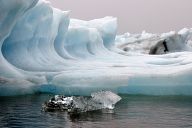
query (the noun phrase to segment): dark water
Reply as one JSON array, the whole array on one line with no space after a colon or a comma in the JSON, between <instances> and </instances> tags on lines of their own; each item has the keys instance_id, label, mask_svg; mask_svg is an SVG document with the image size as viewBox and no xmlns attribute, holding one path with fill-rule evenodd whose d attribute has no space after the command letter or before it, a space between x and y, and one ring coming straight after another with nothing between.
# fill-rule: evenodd
<instances>
[{"instance_id":1,"label":"dark water","mask_svg":"<svg viewBox=\"0 0 192 128\"><path fill-rule=\"evenodd\" d=\"M28 128L32 127L43 128L47 127L52 128L60 128L64 127L68 128L72 127L73 128L107 128L192 128L192 97L178 96L163 96L159 97L151 96L122 96L123 99L116 105L116 108L112 114L108 113L97 112L93 113L83 114L78 117L70 117L67 113L63 112L41 112L41 104L50 97L48 94L42 94L40 95L33 95L13 97L0 97L0 128L9 127L16 127L20 128L24 127Z\"/></svg>"}]
</instances>

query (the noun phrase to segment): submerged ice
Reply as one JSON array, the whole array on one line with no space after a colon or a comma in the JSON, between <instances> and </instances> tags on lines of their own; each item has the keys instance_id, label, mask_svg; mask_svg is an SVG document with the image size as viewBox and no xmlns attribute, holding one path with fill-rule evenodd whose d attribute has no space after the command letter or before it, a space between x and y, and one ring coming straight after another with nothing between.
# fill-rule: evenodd
<instances>
[{"instance_id":1,"label":"submerged ice","mask_svg":"<svg viewBox=\"0 0 192 128\"><path fill-rule=\"evenodd\" d=\"M113 17L108 17L87 21L69 18L69 11L62 11L51 6L50 3L43 0L0 0L0 45L1 49L0 56L0 96L26 94L38 92L46 92L70 94L78 94L89 95L91 92L104 89L109 89L119 93L134 94L165 95L191 95L192 89L192 82L191 78L192 74L192 43L191 39L192 35L192 29L185 28L178 32L172 32L160 34L154 34L143 32L140 34L134 34L126 33L123 35L117 35L117 19Z\"/></svg>"}]
</instances>

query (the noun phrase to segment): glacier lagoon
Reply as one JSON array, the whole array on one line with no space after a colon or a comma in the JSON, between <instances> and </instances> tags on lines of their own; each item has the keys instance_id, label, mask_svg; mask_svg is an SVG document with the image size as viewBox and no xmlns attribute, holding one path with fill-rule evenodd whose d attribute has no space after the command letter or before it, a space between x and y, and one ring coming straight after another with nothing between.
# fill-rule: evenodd
<instances>
[{"instance_id":1,"label":"glacier lagoon","mask_svg":"<svg viewBox=\"0 0 192 128\"><path fill-rule=\"evenodd\" d=\"M185 28L177 32L172 31L167 33L157 34L148 33L144 31L140 34L135 34L127 33L120 35L116 34L118 26L116 17L107 17L86 21L70 18L70 12L57 9L52 7L50 3L44 0L0 0L0 45L1 49L0 56L0 127L67 127L112 127L141 127L145 128L154 127L158 128L167 127L180 128L192 126L192 108L191 110L192 102L191 98L192 86L192 47L192 29ZM99 90L110 90L117 93L121 93L122 100L116 106L113 113L104 113L100 111L82 114L76 117L70 117L66 112L41 112L41 106L43 102L49 99L51 94L78 95L88 95Z\"/></svg>"},{"instance_id":2,"label":"glacier lagoon","mask_svg":"<svg viewBox=\"0 0 192 128\"><path fill-rule=\"evenodd\" d=\"M151 127L156 128L166 128L164 127L173 128L190 128L192 125L192 108L191 110L192 102L192 96L152 96L130 95L121 95L122 99L119 103L117 103L113 113L103 113L99 111L91 113L86 113L81 115L77 117L71 117L65 112L41 112L41 103L50 98L50 96L45 94L40 95L31 95L8 97L0 97L0 128L15 127L27 127L31 128L36 127L40 128L51 127L77 128L81 127L84 128L98 127L101 128L108 128L112 127L117 128L128 128L126 127L135 128L141 127L143 128L147 128Z\"/></svg>"},{"instance_id":3,"label":"glacier lagoon","mask_svg":"<svg viewBox=\"0 0 192 128\"><path fill-rule=\"evenodd\" d=\"M113 17L107 17L86 21L70 18L70 12L53 8L49 2L41 0L17 0L13 1L9 0L0 0L0 44L1 49L0 56L0 96L21 95L39 93L61 93L73 95L90 95L92 92L100 90L111 90L118 93L129 94L164 95L191 95L192 87L192 58L191 37L192 29L185 28L178 32L171 32L160 34L152 34L144 31L140 34L134 34L126 33L122 35L117 35L117 19ZM165 51L165 46L169 50Z\"/></svg>"}]
</instances>

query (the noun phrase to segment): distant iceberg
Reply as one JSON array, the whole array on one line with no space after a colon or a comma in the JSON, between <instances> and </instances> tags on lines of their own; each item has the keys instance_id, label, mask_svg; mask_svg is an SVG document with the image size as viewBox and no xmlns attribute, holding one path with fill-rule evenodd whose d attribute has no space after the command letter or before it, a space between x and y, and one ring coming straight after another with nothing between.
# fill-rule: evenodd
<instances>
[{"instance_id":1,"label":"distant iceberg","mask_svg":"<svg viewBox=\"0 0 192 128\"><path fill-rule=\"evenodd\" d=\"M90 95L92 91L105 90L112 90L119 93L132 94L163 95L192 95L192 35L192 29L185 28L178 32L172 32L160 34L152 34L144 31L140 34L134 34L126 33L123 35L117 35L117 19L113 17L106 17L89 21L85 21L69 18L69 12L60 10L52 7L50 3L44 0L0 0L0 45L1 49L0 56L0 96L28 94L39 92L44 92L72 94Z\"/></svg>"}]
</instances>

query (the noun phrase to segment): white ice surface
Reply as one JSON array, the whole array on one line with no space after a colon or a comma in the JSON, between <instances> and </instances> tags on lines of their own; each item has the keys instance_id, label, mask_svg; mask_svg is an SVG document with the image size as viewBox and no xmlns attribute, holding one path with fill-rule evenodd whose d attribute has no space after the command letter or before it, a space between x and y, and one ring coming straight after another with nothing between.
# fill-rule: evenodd
<instances>
[{"instance_id":1,"label":"white ice surface","mask_svg":"<svg viewBox=\"0 0 192 128\"><path fill-rule=\"evenodd\" d=\"M93 99L94 100L98 102L103 104L104 108L113 109L114 109L116 103L121 100L121 97L117 95L116 94L111 92L112 91L98 91L100 92L95 92L91 94L91 95Z\"/></svg>"},{"instance_id":2,"label":"white ice surface","mask_svg":"<svg viewBox=\"0 0 192 128\"><path fill-rule=\"evenodd\" d=\"M0 0L0 45L1 49L0 56L0 95L12 95L25 94L39 92L48 92L70 94L74 94L89 95L91 92L101 90L112 90L120 93L133 94L166 95L192 95L192 67L191 36L192 29L184 29L178 32L165 33L160 35L147 33L145 31L141 34L134 34L116 35L117 27L117 19L113 17L107 17L88 21L84 21L76 19L69 19L69 11L62 11L52 7L48 2L40 0ZM153 44L162 39L166 39L171 50L169 54L161 55L148 55L147 53ZM121 49L130 45L131 52L126 52Z\"/></svg>"}]
</instances>

